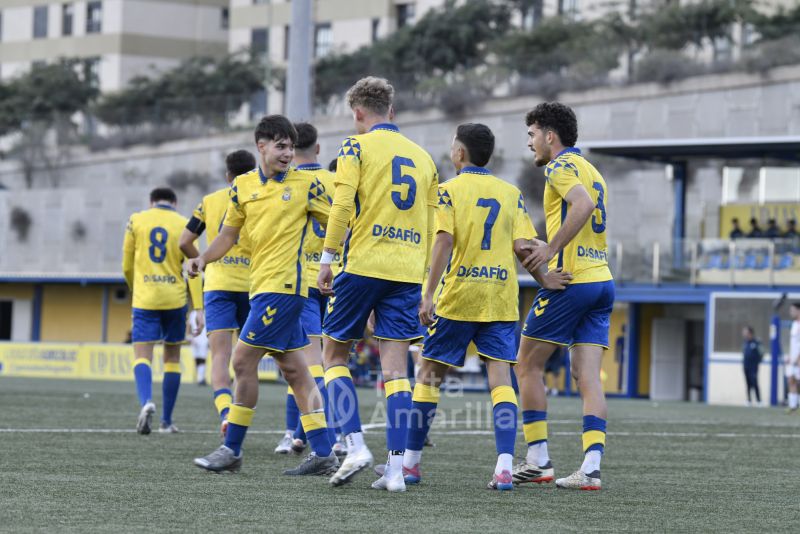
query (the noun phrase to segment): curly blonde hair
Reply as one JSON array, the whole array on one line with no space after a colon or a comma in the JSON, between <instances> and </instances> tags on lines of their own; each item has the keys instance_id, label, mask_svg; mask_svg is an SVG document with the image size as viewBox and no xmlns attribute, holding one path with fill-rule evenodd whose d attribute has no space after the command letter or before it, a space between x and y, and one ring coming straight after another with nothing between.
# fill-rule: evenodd
<instances>
[{"instance_id":1,"label":"curly blonde hair","mask_svg":"<svg viewBox=\"0 0 800 534\"><path fill-rule=\"evenodd\" d=\"M354 84L346 93L346 100L351 109L357 107L361 107L378 115L384 115L388 114L391 107L394 96L394 89L387 79L369 76L361 79Z\"/></svg>"}]
</instances>

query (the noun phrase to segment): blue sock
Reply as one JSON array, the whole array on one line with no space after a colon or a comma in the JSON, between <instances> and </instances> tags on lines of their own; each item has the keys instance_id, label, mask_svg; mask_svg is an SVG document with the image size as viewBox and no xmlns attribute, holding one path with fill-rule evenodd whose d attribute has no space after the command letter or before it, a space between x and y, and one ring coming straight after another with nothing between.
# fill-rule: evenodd
<instances>
[{"instance_id":1,"label":"blue sock","mask_svg":"<svg viewBox=\"0 0 800 534\"><path fill-rule=\"evenodd\" d=\"M333 426L340 426L342 434L347 435L356 432L361 432L361 425L356 390L349 369L345 366L335 366L325 370L325 379L330 403L336 407L335 414L337 418Z\"/></svg>"},{"instance_id":2,"label":"blue sock","mask_svg":"<svg viewBox=\"0 0 800 534\"><path fill-rule=\"evenodd\" d=\"M213 391L214 402L219 414L221 422L226 419L230 406L232 403L232 392L228 387Z\"/></svg>"},{"instance_id":3,"label":"blue sock","mask_svg":"<svg viewBox=\"0 0 800 534\"><path fill-rule=\"evenodd\" d=\"M387 449L390 451L404 451L407 443L409 431L409 419L412 406L412 394L409 380L406 377L389 381L385 383L385 389L387 400L387 414L386 435Z\"/></svg>"},{"instance_id":4,"label":"blue sock","mask_svg":"<svg viewBox=\"0 0 800 534\"><path fill-rule=\"evenodd\" d=\"M286 430L296 429L300 421L299 419L300 415L298 407L291 387L289 387L287 391L286 408Z\"/></svg>"},{"instance_id":5,"label":"blue sock","mask_svg":"<svg viewBox=\"0 0 800 534\"><path fill-rule=\"evenodd\" d=\"M327 457L331 455L332 451L332 443L330 440L324 411L318 411L307 414L301 416L301 423L304 427L307 438L313 452L320 457Z\"/></svg>"},{"instance_id":6,"label":"blue sock","mask_svg":"<svg viewBox=\"0 0 800 534\"><path fill-rule=\"evenodd\" d=\"M134 361L134 366L133 368L137 393L140 402L140 406L144 406L148 401L152 400L152 375L151 364L147 359L139 358Z\"/></svg>"},{"instance_id":7,"label":"blue sock","mask_svg":"<svg viewBox=\"0 0 800 534\"><path fill-rule=\"evenodd\" d=\"M228 419L229 423L227 429L225 439L225 446L231 449L237 457L241 452L242 445L247 431L252 422L254 410L246 407L234 404L230 408Z\"/></svg>"},{"instance_id":8,"label":"blue sock","mask_svg":"<svg viewBox=\"0 0 800 534\"><path fill-rule=\"evenodd\" d=\"M435 416L440 396L439 388L417 382L414 388L412 400L412 409L409 424L408 436L406 449L416 451L422 450L431 425Z\"/></svg>"},{"instance_id":9,"label":"blue sock","mask_svg":"<svg viewBox=\"0 0 800 534\"><path fill-rule=\"evenodd\" d=\"M516 398L512 386L498 386L491 391L493 406L493 415L496 450L498 454L508 454L513 455L517 429L518 410Z\"/></svg>"},{"instance_id":10,"label":"blue sock","mask_svg":"<svg viewBox=\"0 0 800 534\"><path fill-rule=\"evenodd\" d=\"M583 416L583 433L582 437L584 452L595 451L599 451L602 455L604 451L606 432L606 420L596 416L590 415Z\"/></svg>"},{"instance_id":11,"label":"blue sock","mask_svg":"<svg viewBox=\"0 0 800 534\"><path fill-rule=\"evenodd\" d=\"M180 363L165 363L165 369L162 386L163 398L163 410L162 421L168 425L172 424L172 414L177 398L181 380Z\"/></svg>"},{"instance_id":12,"label":"blue sock","mask_svg":"<svg viewBox=\"0 0 800 534\"><path fill-rule=\"evenodd\" d=\"M323 402L323 406L326 417L326 421L332 421L333 419L332 407L329 398L328 391L324 382L324 377L315 377L316 384L321 394ZM336 433L335 428L332 424L328 423L327 431L329 439L332 444L336 442Z\"/></svg>"},{"instance_id":13,"label":"blue sock","mask_svg":"<svg viewBox=\"0 0 800 534\"><path fill-rule=\"evenodd\" d=\"M307 441L307 437L305 432L301 421L299 421L297 426L293 434L293 439L299 439L305 442Z\"/></svg>"}]
</instances>

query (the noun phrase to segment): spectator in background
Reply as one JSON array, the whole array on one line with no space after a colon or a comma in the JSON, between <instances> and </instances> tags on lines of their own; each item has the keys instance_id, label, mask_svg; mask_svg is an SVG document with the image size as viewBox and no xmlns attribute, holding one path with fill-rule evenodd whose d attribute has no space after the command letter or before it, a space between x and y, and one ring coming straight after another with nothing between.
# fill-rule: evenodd
<instances>
[{"instance_id":1,"label":"spectator in background","mask_svg":"<svg viewBox=\"0 0 800 534\"><path fill-rule=\"evenodd\" d=\"M772 239L780 238L782 233L777 224L776 219L773 218L768 220L768 226L765 232L765 237Z\"/></svg>"},{"instance_id":2,"label":"spectator in background","mask_svg":"<svg viewBox=\"0 0 800 534\"><path fill-rule=\"evenodd\" d=\"M758 383L758 369L763 356L763 351L760 340L755 338L754 329L749 325L744 327L742 331L743 341L743 359L744 369L747 391L747 401L749 406L753 406L751 394L751 390L755 392L756 403L760 405L761 401L760 391Z\"/></svg>"},{"instance_id":3,"label":"spectator in background","mask_svg":"<svg viewBox=\"0 0 800 534\"><path fill-rule=\"evenodd\" d=\"M732 218L731 222L732 224L732 229L729 235L729 239L736 239L743 238L745 235L739 226L739 222L738 218Z\"/></svg>"},{"instance_id":4,"label":"spectator in background","mask_svg":"<svg viewBox=\"0 0 800 534\"><path fill-rule=\"evenodd\" d=\"M800 235L797 231L796 226L796 219L789 219L787 222L787 228L786 232L781 236L787 239L797 239Z\"/></svg>"},{"instance_id":5,"label":"spectator in background","mask_svg":"<svg viewBox=\"0 0 800 534\"><path fill-rule=\"evenodd\" d=\"M764 237L764 233L760 227L757 218L751 218L750 221L751 230L747 235L748 238L760 238Z\"/></svg>"}]
</instances>

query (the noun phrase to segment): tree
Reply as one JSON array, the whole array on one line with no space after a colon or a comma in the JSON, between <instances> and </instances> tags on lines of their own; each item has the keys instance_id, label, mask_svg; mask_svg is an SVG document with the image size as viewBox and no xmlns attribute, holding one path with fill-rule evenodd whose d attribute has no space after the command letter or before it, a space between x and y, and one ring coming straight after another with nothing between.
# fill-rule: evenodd
<instances>
[{"instance_id":1,"label":"tree","mask_svg":"<svg viewBox=\"0 0 800 534\"><path fill-rule=\"evenodd\" d=\"M82 73L82 63L77 60L62 60L56 63L35 66L26 73L0 85L0 135L18 134L9 154L20 161L27 187L32 187L36 170L42 167L46 170L53 186L57 185L58 169L70 157L69 146L77 143L77 125L73 121L73 115L86 110L98 94L98 90Z\"/></svg>"},{"instance_id":2,"label":"tree","mask_svg":"<svg viewBox=\"0 0 800 534\"><path fill-rule=\"evenodd\" d=\"M222 58L198 57L187 59L175 68L153 76L139 76L132 79L127 87L121 91L105 95L94 110L97 116L108 125L127 126L149 123L166 123L197 119L206 124L218 124L225 119L226 112L235 111L248 101L253 93L265 87L265 68L260 59L244 54L233 54ZM272 81L277 77L277 73L273 73Z\"/></svg>"},{"instance_id":3,"label":"tree","mask_svg":"<svg viewBox=\"0 0 800 534\"><path fill-rule=\"evenodd\" d=\"M428 11L415 25L402 28L387 38L367 47L363 47L351 53L330 55L317 62L315 69L316 98L320 102L327 102L332 96L343 93L355 80L367 75L375 75L387 77L399 91L414 91L420 82L434 76L441 76L460 69L470 69L485 63L489 43L505 34L510 26L510 11L508 6L485 0L474 0L458 6L451 0L441 8Z\"/></svg>"}]
</instances>

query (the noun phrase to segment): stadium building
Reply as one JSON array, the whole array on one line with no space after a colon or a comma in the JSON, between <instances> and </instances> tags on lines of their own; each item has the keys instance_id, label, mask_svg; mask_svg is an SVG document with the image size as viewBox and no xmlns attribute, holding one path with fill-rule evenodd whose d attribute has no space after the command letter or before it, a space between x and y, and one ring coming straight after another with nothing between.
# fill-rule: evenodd
<instances>
[{"instance_id":1,"label":"stadium building","mask_svg":"<svg viewBox=\"0 0 800 534\"><path fill-rule=\"evenodd\" d=\"M60 0L5 0L0 5L0 78L6 79L31 68L34 64L50 62L66 57L83 60L89 77L95 80L101 91L114 91L122 88L135 76L149 74L154 70L176 66L181 60L198 55L223 55L227 48L229 16L228 0L106 0L65 2Z\"/></svg>"}]
</instances>

